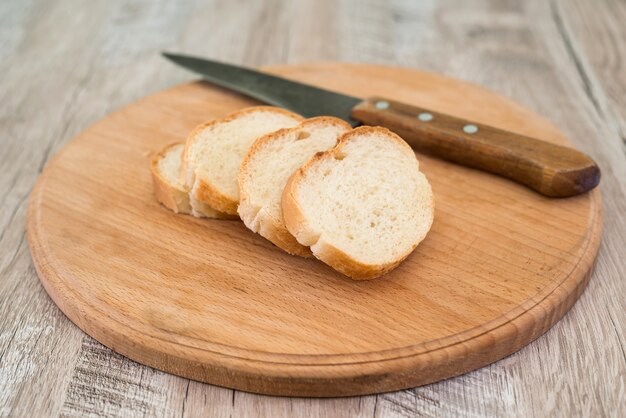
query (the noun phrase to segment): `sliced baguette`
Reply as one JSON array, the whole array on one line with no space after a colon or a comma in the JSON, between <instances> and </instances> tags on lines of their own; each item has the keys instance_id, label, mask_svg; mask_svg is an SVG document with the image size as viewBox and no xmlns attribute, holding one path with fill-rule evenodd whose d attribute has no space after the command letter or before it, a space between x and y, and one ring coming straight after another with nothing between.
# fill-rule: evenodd
<instances>
[{"instance_id":1,"label":"sliced baguette","mask_svg":"<svg viewBox=\"0 0 626 418\"><path fill-rule=\"evenodd\" d=\"M151 173L153 181L153 187L155 196L159 202L169 209L176 213L191 214L198 217L204 217L220 219L232 219L232 216L217 211L201 203L196 207L192 207L187 190L180 180L180 171L182 154L184 149L184 143L174 143L167 146L158 153L154 155L151 161Z\"/></svg>"},{"instance_id":2,"label":"sliced baguette","mask_svg":"<svg viewBox=\"0 0 626 418\"><path fill-rule=\"evenodd\" d=\"M424 174L419 171L419 164L412 149L398 136L385 128L375 127L360 127L343 135L335 148L315 155L311 160L291 176L282 194L282 206L284 221L288 230L301 245L310 247L314 256L340 272L354 279L370 279L380 276L394 268L411 253L424 238L432 225L434 206L431 188Z\"/></svg>"},{"instance_id":3,"label":"sliced baguette","mask_svg":"<svg viewBox=\"0 0 626 418\"><path fill-rule=\"evenodd\" d=\"M292 173L305 163L317 152L332 148L336 143L338 137L351 129L349 124L340 119L332 117L318 117L302 121L297 127L283 129L266 135L256 140L246 155L241 165L238 178L240 200L238 210L239 215L246 226L254 232L258 233L290 254L302 256L311 256L310 249L298 243L284 225L281 206L281 197L284 187Z\"/></svg>"},{"instance_id":4,"label":"sliced baguette","mask_svg":"<svg viewBox=\"0 0 626 418\"><path fill-rule=\"evenodd\" d=\"M301 116L282 109L266 106L260 106L245 109L218 120L201 125L194 129L186 141L181 172L182 181L190 191L190 198L194 201L199 201L221 212L236 216L239 197L237 178L240 165L249 148L256 139L266 134L284 128L294 127L302 120Z\"/></svg>"}]
</instances>

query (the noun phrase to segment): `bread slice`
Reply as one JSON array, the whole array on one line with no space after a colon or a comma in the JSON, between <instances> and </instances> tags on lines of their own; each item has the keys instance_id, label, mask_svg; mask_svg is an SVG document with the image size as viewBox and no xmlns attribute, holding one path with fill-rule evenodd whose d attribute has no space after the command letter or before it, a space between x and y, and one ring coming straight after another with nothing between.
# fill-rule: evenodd
<instances>
[{"instance_id":1,"label":"bread slice","mask_svg":"<svg viewBox=\"0 0 626 418\"><path fill-rule=\"evenodd\" d=\"M375 127L360 127L343 135L335 148L316 155L291 176L282 194L282 206L284 221L288 230L301 245L309 246L315 256L338 271L355 279L370 279L380 276L394 268L411 253L425 237L431 226L433 219L434 206L431 188L424 174L419 171L419 165L413 150L398 136L385 128Z\"/></svg>"},{"instance_id":2,"label":"bread slice","mask_svg":"<svg viewBox=\"0 0 626 418\"><path fill-rule=\"evenodd\" d=\"M237 216L237 208L239 200L237 177L242 160L253 142L259 137L283 128L294 127L302 120L301 116L282 109L266 106L258 106L245 109L218 120L201 125L194 129L186 141L181 172L184 184L190 191L190 198L204 203L221 212Z\"/></svg>"},{"instance_id":3,"label":"bread slice","mask_svg":"<svg viewBox=\"0 0 626 418\"><path fill-rule=\"evenodd\" d=\"M151 171L153 182L154 193L158 201L168 208L176 213L191 214L195 216L222 219L232 219L232 216L217 211L201 203L193 208L190 201L188 192L183 184L180 180L180 171L182 154L184 149L184 143L174 143L167 146L158 153L154 155L151 161Z\"/></svg>"},{"instance_id":4,"label":"bread slice","mask_svg":"<svg viewBox=\"0 0 626 418\"><path fill-rule=\"evenodd\" d=\"M338 137L351 129L350 125L341 119L330 117L319 117L305 120L296 127L283 129L266 135L256 140L246 155L241 165L238 178L240 200L238 210L239 215L248 228L266 238L290 254L304 256L311 256L309 248L298 243L284 225L281 206L281 197L284 187L292 173L305 163L317 152L332 148L336 143Z\"/></svg>"}]
</instances>

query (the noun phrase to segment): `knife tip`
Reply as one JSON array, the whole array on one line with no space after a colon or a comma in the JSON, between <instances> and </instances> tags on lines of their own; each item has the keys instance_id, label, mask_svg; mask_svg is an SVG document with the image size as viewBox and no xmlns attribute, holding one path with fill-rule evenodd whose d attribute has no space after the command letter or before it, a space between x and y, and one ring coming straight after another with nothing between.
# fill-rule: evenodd
<instances>
[{"instance_id":1,"label":"knife tip","mask_svg":"<svg viewBox=\"0 0 626 418\"><path fill-rule=\"evenodd\" d=\"M179 54L173 53L166 51L161 51L161 56L171 61L175 62L179 62L183 56Z\"/></svg>"}]
</instances>

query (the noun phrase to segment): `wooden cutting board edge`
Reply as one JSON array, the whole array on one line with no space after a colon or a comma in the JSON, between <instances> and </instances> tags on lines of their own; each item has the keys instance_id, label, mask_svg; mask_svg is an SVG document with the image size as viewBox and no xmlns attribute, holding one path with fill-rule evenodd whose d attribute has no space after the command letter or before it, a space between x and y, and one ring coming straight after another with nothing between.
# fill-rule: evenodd
<instances>
[{"instance_id":1,"label":"wooden cutting board edge","mask_svg":"<svg viewBox=\"0 0 626 418\"><path fill-rule=\"evenodd\" d=\"M44 231L39 228L38 215L39 200L49 169L63 155L63 149L50 163L33 190L29 204L27 228L28 240L36 269L47 292L64 313L84 331L115 351L146 365L197 380L247 391L289 396L347 396L394 390L421 385L463 373L493 362L509 355L544 333L568 311L586 287L599 246L602 220L600 190L593 190L594 222L584 238L586 242L584 254L569 275L553 289L545 289L528 303L534 306L522 307L506 314L506 319L492 328L487 324L466 339L463 334L447 338L450 342L431 350L426 347L417 354L391 356L386 352L383 368L379 360L363 361L353 363L301 365L273 360L264 361L244 359L240 357L202 350L195 350L195 362L189 359L188 352L183 356L176 355L177 346L161 339L144 345L139 353L132 341L155 340L141 331L122 327L123 333L114 319L104 320L96 308L80 307L70 288L66 287L59 272L51 268L55 261L47 259L46 251L42 244ZM87 135L97 124L82 133ZM546 311L552 312L549 316L540 315ZM220 366L208 360L219 360Z\"/></svg>"}]
</instances>

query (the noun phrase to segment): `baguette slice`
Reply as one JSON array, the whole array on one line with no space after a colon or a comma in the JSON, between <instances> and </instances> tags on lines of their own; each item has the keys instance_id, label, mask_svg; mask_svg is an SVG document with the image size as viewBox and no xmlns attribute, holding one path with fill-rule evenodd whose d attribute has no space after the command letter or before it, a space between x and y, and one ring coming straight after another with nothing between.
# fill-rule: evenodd
<instances>
[{"instance_id":1,"label":"baguette slice","mask_svg":"<svg viewBox=\"0 0 626 418\"><path fill-rule=\"evenodd\" d=\"M298 243L284 225L281 206L281 197L285 184L292 173L305 163L317 152L332 148L336 143L339 136L351 129L349 124L340 119L332 117L318 117L302 121L297 127L283 129L266 135L256 140L248 152L241 165L238 178L240 200L238 210L239 215L248 228L264 237L290 254L308 257L311 253L309 248Z\"/></svg>"},{"instance_id":2,"label":"baguette slice","mask_svg":"<svg viewBox=\"0 0 626 418\"><path fill-rule=\"evenodd\" d=\"M194 129L186 141L181 172L183 182L190 191L191 201L199 201L221 212L236 216L239 197L237 179L239 168L244 157L253 142L259 137L283 128L294 127L302 120L301 116L282 109L266 106L258 106L245 109L218 120L201 125Z\"/></svg>"},{"instance_id":3,"label":"baguette slice","mask_svg":"<svg viewBox=\"0 0 626 418\"><path fill-rule=\"evenodd\" d=\"M191 214L198 217L204 217L220 219L232 219L232 216L217 211L207 206L200 203L196 208L192 207L189 197L189 194L180 180L180 173L181 159L184 148L184 144L180 143L174 143L167 146L153 157L151 161L151 171L153 182L154 193L158 201L168 208L176 213Z\"/></svg>"},{"instance_id":4,"label":"baguette slice","mask_svg":"<svg viewBox=\"0 0 626 418\"><path fill-rule=\"evenodd\" d=\"M284 220L288 230L301 245L309 246L316 257L340 272L354 279L370 279L380 276L394 268L411 253L425 237L432 224L434 204L431 188L425 176L419 170L419 165L413 150L398 136L385 128L375 127L360 127L343 135L335 148L315 155L311 160L291 176L283 192L282 205Z\"/></svg>"}]
</instances>

